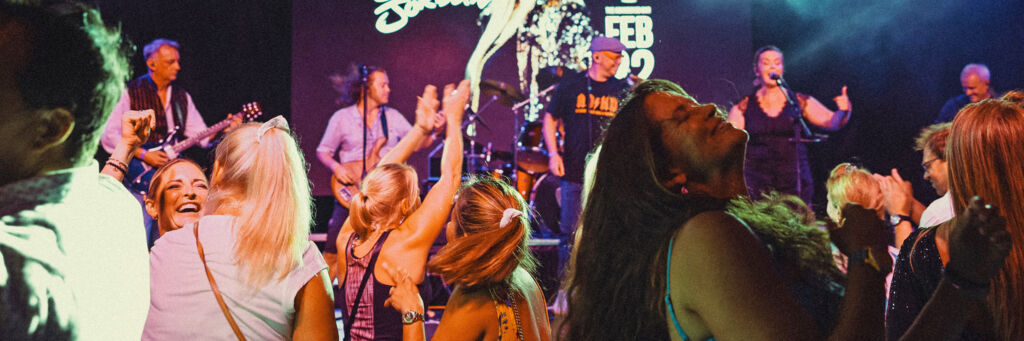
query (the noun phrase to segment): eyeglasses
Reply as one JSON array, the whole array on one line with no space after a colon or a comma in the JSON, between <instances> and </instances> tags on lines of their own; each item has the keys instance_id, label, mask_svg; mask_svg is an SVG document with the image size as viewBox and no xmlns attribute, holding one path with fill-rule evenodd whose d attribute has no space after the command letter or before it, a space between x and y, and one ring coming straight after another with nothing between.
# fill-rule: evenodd
<instances>
[{"instance_id":1,"label":"eyeglasses","mask_svg":"<svg viewBox=\"0 0 1024 341\"><path fill-rule=\"evenodd\" d=\"M921 164L922 167L925 172L928 172L932 163L940 159L937 158L934 158Z\"/></svg>"},{"instance_id":2,"label":"eyeglasses","mask_svg":"<svg viewBox=\"0 0 1024 341\"><path fill-rule=\"evenodd\" d=\"M622 54L620 53L613 52L609 51L601 51L601 54L610 59L614 61L618 60L622 58Z\"/></svg>"}]
</instances>

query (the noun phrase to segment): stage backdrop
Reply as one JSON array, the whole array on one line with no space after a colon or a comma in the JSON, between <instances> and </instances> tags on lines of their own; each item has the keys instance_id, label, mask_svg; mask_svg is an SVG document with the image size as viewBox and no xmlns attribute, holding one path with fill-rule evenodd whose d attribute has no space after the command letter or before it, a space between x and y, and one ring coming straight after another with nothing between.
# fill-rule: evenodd
<instances>
[{"instance_id":1,"label":"stage backdrop","mask_svg":"<svg viewBox=\"0 0 1024 341\"><path fill-rule=\"evenodd\" d=\"M519 87L527 94L542 89L533 77L541 69L555 64L575 68L583 67L589 38L595 34L617 37L628 46L619 77L631 74L646 78L662 78L676 81L700 100L729 105L750 89L752 34L749 0L723 2L714 4L695 1L608 0L600 1L544 1L516 6L509 0L476 1L470 0L366 0L338 1L294 1L292 13L292 123L301 140L301 146L311 166L310 173L315 195L329 195L330 172L317 161L315 151L331 114L340 108L330 78L334 74L345 74L352 64L364 63L381 66L388 71L392 91L389 106L400 110L409 121L413 121L416 99L426 84L444 85L467 77L477 80L497 80ZM485 107L486 99L481 99L477 105L485 125L477 125L476 141L481 144L491 143L496 151L511 151L518 129L510 108L495 104ZM415 153L409 163L418 169L421 179L427 176L427 150ZM519 121L535 119L543 109L544 100L520 113Z\"/></svg>"}]
</instances>

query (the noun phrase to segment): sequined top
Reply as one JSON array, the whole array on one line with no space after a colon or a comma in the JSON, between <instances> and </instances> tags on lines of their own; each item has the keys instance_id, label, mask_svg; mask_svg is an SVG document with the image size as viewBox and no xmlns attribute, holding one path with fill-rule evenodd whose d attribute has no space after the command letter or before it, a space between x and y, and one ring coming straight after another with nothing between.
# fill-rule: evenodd
<instances>
[{"instance_id":1,"label":"sequined top","mask_svg":"<svg viewBox=\"0 0 1024 341\"><path fill-rule=\"evenodd\" d=\"M904 242L896 262L891 285L886 317L886 328L887 340L897 340L907 331L923 308L929 300L941 281L943 265L937 247L935 237L935 226L914 231L906 240L916 242ZM987 340L983 335L972 330L969 324L961 335L960 340Z\"/></svg>"}]
</instances>

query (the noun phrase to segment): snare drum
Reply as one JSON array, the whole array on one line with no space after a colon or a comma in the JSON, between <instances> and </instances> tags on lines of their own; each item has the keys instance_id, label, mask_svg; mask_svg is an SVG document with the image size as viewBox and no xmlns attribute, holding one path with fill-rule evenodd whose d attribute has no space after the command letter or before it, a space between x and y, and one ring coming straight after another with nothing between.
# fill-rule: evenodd
<instances>
[{"instance_id":1,"label":"snare drum","mask_svg":"<svg viewBox=\"0 0 1024 341\"><path fill-rule=\"evenodd\" d=\"M543 173L548 171L548 157L546 149L543 146L543 125L541 121L527 122L522 128L518 148L517 160L519 168L528 173L533 174Z\"/></svg>"}]
</instances>

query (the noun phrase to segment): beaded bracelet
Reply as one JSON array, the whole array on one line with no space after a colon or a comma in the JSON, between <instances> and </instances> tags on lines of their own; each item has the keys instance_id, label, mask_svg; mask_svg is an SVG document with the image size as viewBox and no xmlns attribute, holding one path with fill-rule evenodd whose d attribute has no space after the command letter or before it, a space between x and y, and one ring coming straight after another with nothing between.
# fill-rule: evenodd
<instances>
[{"instance_id":1,"label":"beaded bracelet","mask_svg":"<svg viewBox=\"0 0 1024 341\"><path fill-rule=\"evenodd\" d=\"M111 158L107 160L105 164L111 166L124 174L127 174L127 170L128 166L123 162L119 160L112 158Z\"/></svg>"}]
</instances>

